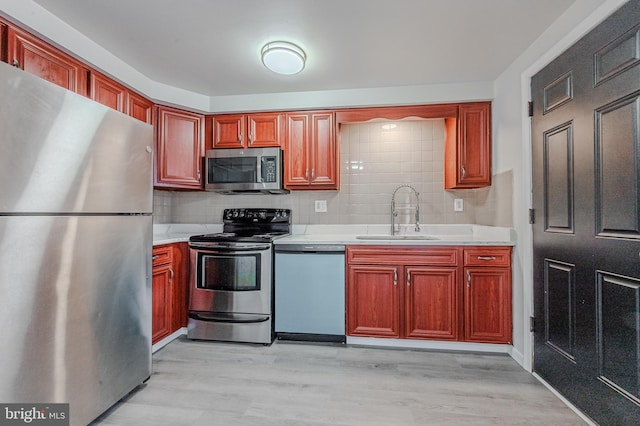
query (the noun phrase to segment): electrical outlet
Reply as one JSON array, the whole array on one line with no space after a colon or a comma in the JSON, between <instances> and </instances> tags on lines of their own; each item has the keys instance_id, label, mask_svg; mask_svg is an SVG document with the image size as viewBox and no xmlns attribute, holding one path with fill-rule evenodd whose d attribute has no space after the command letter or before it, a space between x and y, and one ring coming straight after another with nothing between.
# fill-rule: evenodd
<instances>
[{"instance_id":1,"label":"electrical outlet","mask_svg":"<svg viewBox=\"0 0 640 426\"><path fill-rule=\"evenodd\" d=\"M454 211L458 212L462 212L464 209L463 203L463 199L454 199Z\"/></svg>"},{"instance_id":2,"label":"electrical outlet","mask_svg":"<svg viewBox=\"0 0 640 426\"><path fill-rule=\"evenodd\" d=\"M325 200L315 200L315 212L327 212L327 201Z\"/></svg>"}]
</instances>

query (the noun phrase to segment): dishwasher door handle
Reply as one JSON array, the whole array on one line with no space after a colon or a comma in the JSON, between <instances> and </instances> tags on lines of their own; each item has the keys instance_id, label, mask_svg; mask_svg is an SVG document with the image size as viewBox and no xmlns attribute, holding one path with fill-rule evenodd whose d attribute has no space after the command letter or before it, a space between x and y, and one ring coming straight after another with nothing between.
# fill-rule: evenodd
<instances>
[{"instance_id":1,"label":"dishwasher door handle","mask_svg":"<svg viewBox=\"0 0 640 426\"><path fill-rule=\"evenodd\" d=\"M338 244L282 244L280 245L276 244L275 249L275 253L313 253L330 254L334 253L345 254L345 246Z\"/></svg>"}]
</instances>

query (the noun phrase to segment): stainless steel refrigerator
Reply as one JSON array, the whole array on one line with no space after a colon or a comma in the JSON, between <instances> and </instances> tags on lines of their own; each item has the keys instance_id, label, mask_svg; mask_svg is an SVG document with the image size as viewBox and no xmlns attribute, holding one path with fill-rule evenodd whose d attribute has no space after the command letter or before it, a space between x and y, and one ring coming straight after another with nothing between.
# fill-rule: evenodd
<instances>
[{"instance_id":1,"label":"stainless steel refrigerator","mask_svg":"<svg viewBox=\"0 0 640 426\"><path fill-rule=\"evenodd\" d=\"M69 403L71 425L86 425L149 377L151 370L152 129L153 127L0 62L0 403Z\"/></svg>"}]
</instances>

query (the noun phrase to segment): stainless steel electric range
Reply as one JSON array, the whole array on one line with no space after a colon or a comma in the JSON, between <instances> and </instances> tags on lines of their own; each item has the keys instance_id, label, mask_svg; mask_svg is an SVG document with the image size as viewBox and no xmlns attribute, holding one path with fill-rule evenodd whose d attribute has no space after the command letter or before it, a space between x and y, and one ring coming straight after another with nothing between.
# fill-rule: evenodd
<instances>
[{"instance_id":1,"label":"stainless steel electric range","mask_svg":"<svg viewBox=\"0 0 640 426\"><path fill-rule=\"evenodd\" d=\"M187 338L194 339L270 344L274 338L273 315L273 239L290 234L290 209L258 209L249 208L245 209L225 209L223 213L223 233L192 236L189 241L190 253L190 277L188 325Z\"/></svg>"}]
</instances>

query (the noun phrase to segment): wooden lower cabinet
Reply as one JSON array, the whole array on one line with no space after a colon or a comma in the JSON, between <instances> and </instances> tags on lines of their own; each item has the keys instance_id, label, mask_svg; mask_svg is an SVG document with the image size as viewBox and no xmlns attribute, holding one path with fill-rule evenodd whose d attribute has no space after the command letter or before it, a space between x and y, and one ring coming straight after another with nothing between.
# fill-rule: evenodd
<instances>
[{"instance_id":1,"label":"wooden lower cabinet","mask_svg":"<svg viewBox=\"0 0 640 426\"><path fill-rule=\"evenodd\" d=\"M171 334L173 309L171 293L174 274L171 263L153 267L152 280L152 344Z\"/></svg>"},{"instance_id":2,"label":"wooden lower cabinet","mask_svg":"<svg viewBox=\"0 0 640 426\"><path fill-rule=\"evenodd\" d=\"M511 269L511 247L497 247L495 248L471 248L465 251L465 270L464 299L465 321L465 340L470 342L493 343L512 343L512 292Z\"/></svg>"},{"instance_id":3,"label":"wooden lower cabinet","mask_svg":"<svg viewBox=\"0 0 640 426\"><path fill-rule=\"evenodd\" d=\"M405 337L410 338L415 338L445 340L459 340L460 334L459 306L460 296L460 287L458 283L458 267L439 267L406 267L405 306Z\"/></svg>"},{"instance_id":4,"label":"wooden lower cabinet","mask_svg":"<svg viewBox=\"0 0 640 426\"><path fill-rule=\"evenodd\" d=\"M186 326L187 319L186 314L188 269L188 250L186 242L170 244L153 247L152 294L152 343L155 343L170 335L181 328Z\"/></svg>"},{"instance_id":5,"label":"wooden lower cabinet","mask_svg":"<svg viewBox=\"0 0 640 426\"><path fill-rule=\"evenodd\" d=\"M460 299L458 282L459 270L458 264L461 254L459 248L445 248L370 246L348 246L347 251L348 272L347 285L347 334L354 336L372 336L379 337L457 340L460 332L458 317Z\"/></svg>"},{"instance_id":6,"label":"wooden lower cabinet","mask_svg":"<svg viewBox=\"0 0 640 426\"><path fill-rule=\"evenodd\" d=\"M348 267L348 276L347 297L348 302L347 315L347 334L357 336L400 337L400 292L397 284L398 272L398 266L382 266L356 265Z\"/></svg>"},{"instance_id":7,"label":"wooden lower cabinet","mask_svg":"<svg viewBox=\"0 0 640 426\"><path fill-rule=\"evenodd\" d=\"M347 246L347 335L352 336L421 339L491 343L511 343L511 288L510 247L483 248L407 246Z\"/></svg>"}]
</instances>

